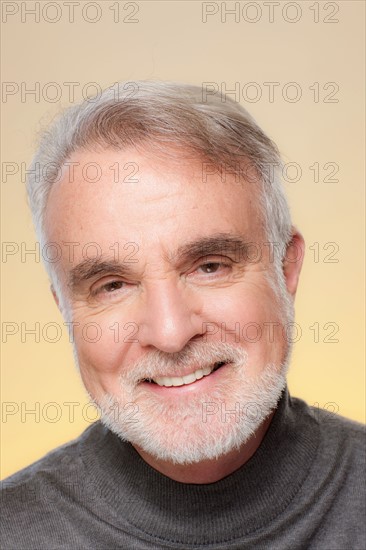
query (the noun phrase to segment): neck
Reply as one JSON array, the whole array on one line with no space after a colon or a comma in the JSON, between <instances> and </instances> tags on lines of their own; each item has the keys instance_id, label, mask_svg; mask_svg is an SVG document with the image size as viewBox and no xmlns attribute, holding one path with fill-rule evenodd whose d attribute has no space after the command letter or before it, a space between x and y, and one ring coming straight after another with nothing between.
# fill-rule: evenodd
<instances>
[{"instance_id":1,"label":"neck","mask_svg":"<svg viewBox=\"0 0 366 550\"><path fill-rule=\"evenodd\" d=\"M175 481L190 484L206 484L213 483L222 479L234 472L246 463L253 455L260 445L271 422L274 415L273 411L270 416L264 421L253 436L238 450L236 449L216 459L205 460L198 463L188 464L176 464L171 462L158 459L144 451L141 447L134 445L135 449L146 463L159 472Z\"/></svg>"}]
</instances>

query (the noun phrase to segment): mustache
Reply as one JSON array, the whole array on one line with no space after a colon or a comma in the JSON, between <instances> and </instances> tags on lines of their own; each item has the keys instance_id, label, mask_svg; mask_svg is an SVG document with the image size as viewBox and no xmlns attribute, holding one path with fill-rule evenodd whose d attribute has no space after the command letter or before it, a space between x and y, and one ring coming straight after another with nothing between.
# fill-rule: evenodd
<instances>
[{"instance_id":1,"label":"mustache","mask_svg":"<svg viewBox=\"0 0 366 550\"><path fill-rule=\"evenodd\" d=\"M241 368L246 366L248 357L248 353L243 349L237 346L223 342L199 343L192 342L179 352L173 353L168 353L157 350L148 353L139 359L129 363L121 374L121 381L134 385L147 378L154 378L162 376L183 376L192 372L195 370L207 367L219 362L232 364L234 368Z\"/></svg>"}]
</instances>

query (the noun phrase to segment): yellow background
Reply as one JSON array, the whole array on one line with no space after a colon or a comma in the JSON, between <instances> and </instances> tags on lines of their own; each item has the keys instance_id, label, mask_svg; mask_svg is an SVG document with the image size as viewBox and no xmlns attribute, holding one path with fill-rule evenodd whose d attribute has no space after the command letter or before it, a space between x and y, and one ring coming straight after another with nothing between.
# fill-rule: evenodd
<instances>
[{"instance_id":1,"label":"yellow background","mask_svg":"<svg viewBox=\"0 0 366 550\"><path fill-rule=\"evenodd\" d=\"M363 363L364 295L363 177L364 173L364 2L358 1L324 2L296 2L303 14L298 22L290 23L296 14L284 1L275 9L273 22L269 21L269 8L261 1L248 9L248 2L239 3L247 18L253 20L260 7L263 15L256 23L248 23L241 11L239 21L228 15L226 22L221 21L220 2L212 3L220 11L202 23L202 2L151 1L138 2L137 24L122 21L134 9L121 2L119 23L113 21L112 1L98 2L102 15L97 23L82 20L81 7L86 3L79 0L74 23L68 22L66 7L58 1L62 14L60 22L50 23L41 16L39 23L20 11L3 23L2 81L16 83L23 92L39 83L41 92L46 90L46 97L21 96L20 92L2 99L2 162L29 163L34 150L36 133L62 108L69 104L65 82L77 82L75 100L81 99L83 86L93 81L103 88L121 80L158 79L195 83L214 82L230 91L238 81L241 94L254 92L245 85L255 81L262 92L262 98L252 103L242 96L241 100L262 127L277 143L286 162L296 162L302 169L300 181L285 183L294 221L301 230L307 243L305 263L297 297L297 321L302 329L302 336L295 346L289 378L289 392L319 406L364 422L365 372ZM36 460L49 450L77 436L93 418L91 409L83 408L88 400L73 364L72 351L65 328L59 342L51 343L42 338L38 344L29 334L22 343L20 323L29 328L39 321L41 329L50 322L64 323L49 292L44 267L30 255L22 259L20 252L2 260L2 323L16 322L20 332L9 338L2 351L2 406L15 413L4 417L1 425L2 461L1 476L6 476ZM2 182L2 240L23 247L34 248L35 237L26 203L24 184L19 173ZM288 82L296 82L303 93L298 102L283 99L282 92ZM47 99L48 82L56 82L62 88L62 98L54 104ZM338 343L326 343L322 340L331 332L323 327L327 322L339 325ZM330 161L339 165L338 182L323 182L330 169L321 168ZM340 248L335 256L337 263L323 262L330 249L324 250L325 243L335 243ZM339 88L333 104L323 101L333 88L323 89L328 82L335 82ZM273 102L269 101L266 82L278 82ZM315 182L312 167L317 162L321 165L320 182ZM314 342L313 323L319 323L319 342ZM312 87L318 81L320 100L315 102ZM40 416L20 414L39 406ZM35 2L11 2L21 8L21 3L31 9ZM75 402L75 419L71 418L69 402ZM316 4L319 9L319 23L314 22ZM91 9L85 13L91 20L96 12ZM335 23L323 22L326 17L340 20ZM51 8L45 18L56 18ZM317 245L319 249L319 262L314 261ZM54 334L50 329L45 338L51 339ZM57 412L62 418L52 422Z\"/></svg>"}]
</instances>

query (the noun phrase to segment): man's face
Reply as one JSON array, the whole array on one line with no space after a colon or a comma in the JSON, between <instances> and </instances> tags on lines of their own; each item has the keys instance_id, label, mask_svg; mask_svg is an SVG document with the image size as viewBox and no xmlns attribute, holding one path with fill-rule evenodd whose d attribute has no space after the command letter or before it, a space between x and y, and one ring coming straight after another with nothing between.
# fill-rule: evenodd
<instances>
[{"instance_id":1,"label":"man's face","mask_svg":"<svg viewBox=\"0 0 366 550\"><path fill-rule=\"evenodd\" d=\"M248 440L276 404L284 385L289 346L282 325L291 320L270 283L274 266L257 207L258 189L253 183L237 182L233 176L211 175L204 181L200 159L181 157L176 147L164 158L132 150L77 153L72 159L74 174L68 168L62 180L54 185L47 204L46 224L48 240L61 245L62 255L57 267L60 284L73 326L77 362L87 391L101 408L104 421L120 435L156 457L181 463L198 461L228 452ZM89 163L98 163L101 174L99 181L91 182L97 172Z\"/></svg>"}]
</instances>

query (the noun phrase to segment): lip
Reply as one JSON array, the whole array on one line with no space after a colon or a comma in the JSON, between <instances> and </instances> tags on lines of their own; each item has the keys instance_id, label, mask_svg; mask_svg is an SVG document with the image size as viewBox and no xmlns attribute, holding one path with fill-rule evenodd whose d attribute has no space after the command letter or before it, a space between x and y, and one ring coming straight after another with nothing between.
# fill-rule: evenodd
<instances>
[{"instance_id":1,"label":"lip","mask_svg":"<svg viewBox=\"0 0 366 550\"><path fill-rule=\"evenodd\" d=\"M185 394L198 391L205 390L209 390L216 383L218 379L221 375L222 371L225 371L227 366L231 365L231 363L226 363L220 367L220 368L208 375L194 382L180 386L160 386L157 384L143 381L141 384L147 391L152 391L159 395L168 397L170 396L174 397Z\"/></svg>"},{"instance_id":2,"label":"lip","mask_svg":"<svg viewBox=\"0 0 366 550\"><path fill-rule=\"evenodd\" d=\"M204 370L204 368L207 368L201 365L197 365L188 372L185 372L181 374L175 374L177 373L172 374L171 372L167 374L160 374L156 376L154 376L155 380L156 378L169 377L176 377L183 378L184 376L188 376L192 374L198 370ZM214 365L218 363L228 363L228 361L216 361ZM143 383L143 380L139 381ZM216 366L213 367L216 368Z\"/></svg>"},{"instance_id":3,"label":"lip","mask_svg":"<svg viewBox=\"0 0 366 550\"><path fill-rule=\"evenodd\" d=\"M177 377L182 377L187 376L194 373L195 372L200 369L202 369L202 366L198 365L197 365L188 372L185 372L181 374L176 374L172 375L171 373L165 374L164 375L160 374L156 376L153 377L155 378L168 377L172 376Z\"/></svg>"}]
</instances>

